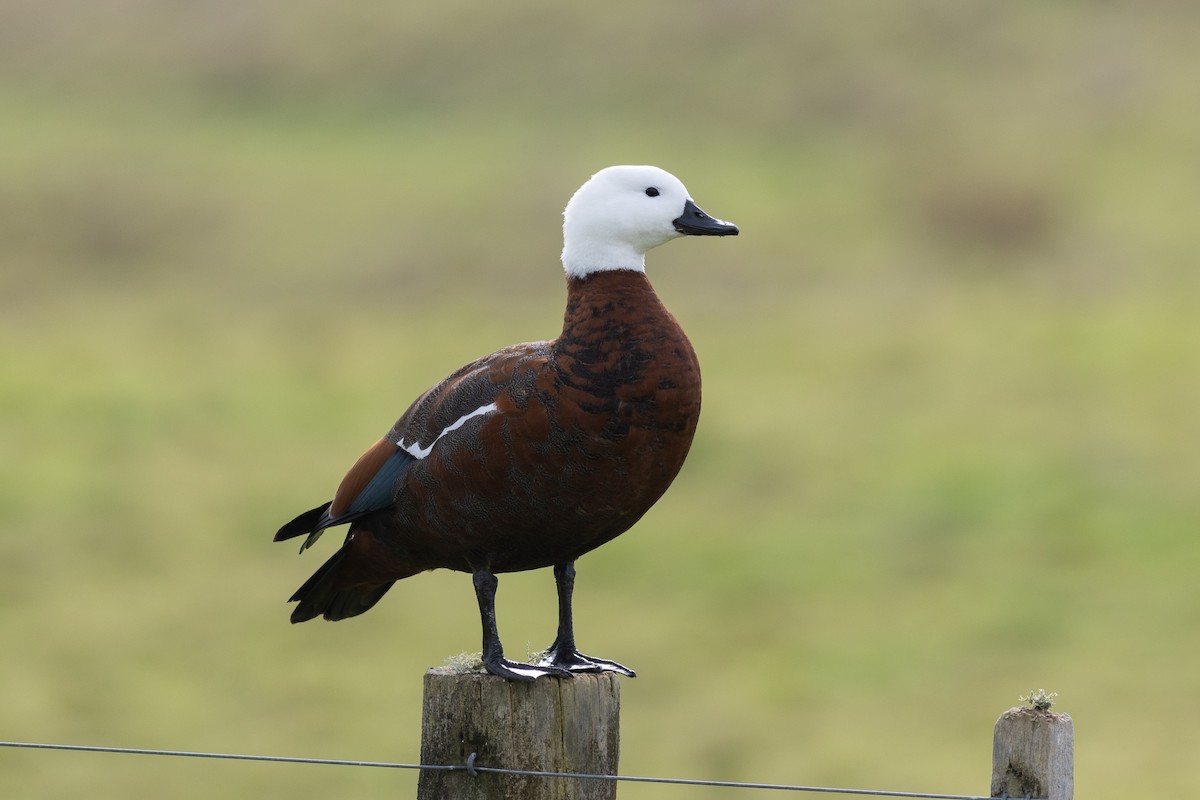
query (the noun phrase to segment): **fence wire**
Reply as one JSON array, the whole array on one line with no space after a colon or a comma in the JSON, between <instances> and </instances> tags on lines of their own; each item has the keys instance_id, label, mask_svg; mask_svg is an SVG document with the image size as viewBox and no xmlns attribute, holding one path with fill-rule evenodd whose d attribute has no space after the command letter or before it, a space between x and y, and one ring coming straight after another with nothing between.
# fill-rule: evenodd
<instances>
[{"instance_id":1,"label":"fence wire","mask_svg":"<svg viewBox=\"0 0 1200 800\"><path fill-rule=\"evenodd\" d=\"M985 795L943 794L782 784L694 779L647 777L536 771L483 766L476 763L476 754L472 753L465 764L457 765L431 765L391 762L223 753L210 752L5 741L0 741L0 747L38 750L83 752L260 762L436 771L462 771L473 777L481 773L547 778L558 778L709 787L903 798L926 800L995 800Z\"/></svg>"}]
</instances>

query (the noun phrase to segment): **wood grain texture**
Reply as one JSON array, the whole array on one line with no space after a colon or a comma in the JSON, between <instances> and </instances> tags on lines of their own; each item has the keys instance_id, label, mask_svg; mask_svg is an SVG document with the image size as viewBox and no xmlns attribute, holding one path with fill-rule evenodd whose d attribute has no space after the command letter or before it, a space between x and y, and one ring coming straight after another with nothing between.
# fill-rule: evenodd
<instances>
[{"instance_id":1,"label":"wood grain texture","mask_svg":"<svg viewBox=\"0 0 1200 800\"><path fill-rule=\"evenodd\" d=\"M477 753L475 766L593 774L617 774L619 753L619 682L615 674L583 674L570 679L544 678L529 683L509 681L479 672L462 674L446 667L428 670L424 679L421 764L465 764L471 752ZM614 800L617 786L613 781L502 775L482 773L472 777L465 772L422 771L417 800Z\"/></svg>"},{"instance_id":2,"label":"wood grain texture","mask_svg":"<svg viewBox=\"0 0 1200 800\"><path fill-rule=\"evenodd\" d=\"M1071 800L1073 796L1073 724L1070 716L1026 707L1015 707L1001 715L995 726L993 753L993 768L990 793L991 797L1042 798L1049 800Z\"/></svg>"}]
</instances>

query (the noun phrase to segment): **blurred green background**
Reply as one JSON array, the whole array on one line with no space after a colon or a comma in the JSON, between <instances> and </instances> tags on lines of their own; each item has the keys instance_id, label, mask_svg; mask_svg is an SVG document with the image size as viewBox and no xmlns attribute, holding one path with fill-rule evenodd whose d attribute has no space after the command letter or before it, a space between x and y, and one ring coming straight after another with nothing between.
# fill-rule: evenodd
<instances>
[{"instance_id":1,"label":"blurred green background","mask_svg":"<svg viewBox=\"0 0 1200 800\"><path fill-rule=\"evenodd\" d=\"M271 0L0 3L0 739L402 761L417 760L422 671L480 645L474 598L466 575L436 572L403 582L369 615L339 624L288 625L286 598L333 549L329 540L302 556L269 540L279 523L329 497L344 471L421 390L461 363L508 343L554 336L561 321L560 216L567 197L595 170L613 163L655 163L678 174L704 209L742 225L739 239L677 241L649 255L650 278L693 338L705 371L705 410L692 456L675 486L634 531L580 561L577 618L582 649L634 665L641 677L623 683L623 773L986 794L993 721L1022 694L1044 686L1075 719L1079 797L1187 797L1200 793L1200 491L1200 272L1200 117L1196 4L764 1L335 3ZM380 770L281 766L0 750L0 791L11 798L411 797L416 775ZM509 650L547 645L555 622L550 574L502 576L498 613ZM624 785L622 798L690 797L684 789Z\"/></svg>"}]
</instances>

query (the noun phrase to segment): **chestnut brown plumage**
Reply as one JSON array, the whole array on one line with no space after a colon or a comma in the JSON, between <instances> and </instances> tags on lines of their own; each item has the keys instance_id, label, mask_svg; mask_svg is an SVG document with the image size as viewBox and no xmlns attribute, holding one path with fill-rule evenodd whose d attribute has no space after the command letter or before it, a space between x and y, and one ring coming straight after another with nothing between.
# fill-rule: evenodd
<instances>
[{"instance_id":1,"label":"chestnut brown plumage","mask_svg":"<svg viewBox=\"0 0 1200 800\"><path fill-rule=\"evenodd\" d=\"M355 463L329 503L301 515L278 531L276 541L306 534L305 549L328 527L349 522L350 529L340 549L294 594L293 622L351 617L370 609L396 581L429 569L444 568L472 573L483 625L483 663L490 672L513 680L600 670L634 673L616 662L584 656L575 647L571 609L575 559L630 529L663 494L681 469L697 427L701 398L700 366L688 338L655 293L642 269L644 251L678 235L734 235L737 227L701 213L674 176L652 167L617 167L599 172L571 199L564 224L567 301L562 333L552 341L513 345L464 366L420 396L388 432ZM524 664L505 659L495 623L496 574L553 566L559 595L559 634L540 664Z\"/></svg>"}]
</instances>

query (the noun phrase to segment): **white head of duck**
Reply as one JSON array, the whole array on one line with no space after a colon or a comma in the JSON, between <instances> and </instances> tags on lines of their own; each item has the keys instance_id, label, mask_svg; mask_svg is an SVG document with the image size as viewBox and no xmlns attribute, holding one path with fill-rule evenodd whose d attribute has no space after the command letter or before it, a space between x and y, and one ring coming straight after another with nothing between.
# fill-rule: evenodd
<instances>
[{"instance_id":1,"label":"white head of duck","mask_svg":"<svg viewBox=\"0 0 1200 800\"><path fill-rule=\"evenodd\" d=\"M739 234L737 225L711 217L697 206L680 180L659 167L623 165L605 168L594 175L576 191L564 210L562 262L568 277L582 278L594 272L612 270L644 271L645 255L648 250L684 235L726 236Z\"/></svg>"}]
</instances>

